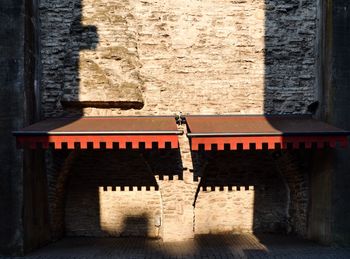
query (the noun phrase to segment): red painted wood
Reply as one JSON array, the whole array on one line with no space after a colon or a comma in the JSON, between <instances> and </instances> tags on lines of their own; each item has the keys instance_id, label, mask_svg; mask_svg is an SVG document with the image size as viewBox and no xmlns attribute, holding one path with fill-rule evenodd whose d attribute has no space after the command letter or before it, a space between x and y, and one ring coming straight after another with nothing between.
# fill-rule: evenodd
<instances>
[{"instance_id":1,"label":"red painted wood","mask_svg":"<svg viewBox=\"0 0 350 259\"><path fill-rule=\"evenodd\" d=\"M267 148L271 150L276 149L276 144L279 144L282 149L286 149L289 143L294 149L298 149L303 144L307 149L312 148L312 144L315 143L317 148L323 148L327 142L331 148L335 148L339 143L339 146L344 148L348 146L348 141L346 136L230 136L228 137L191 137L191 149L195 151L199 150L199 145L204 145L204 150L212 150L212 146L213 144L217 145L217 150L223 150L225 145L230 145L230 150L238 150L238 145L242 145L243 150L247 150L251 149L251 145L254 144L256 149L259 150L263 148L263 144L266 143L267 144Z\"/></svg>"},{"instance_id":2,"label":"red painted wood","mask_svg":"<svg viewBox=\"0 0 350 259\"><path fill-rule=\"evenodd\" d=\"M151 150L153 143L157 143L159 149L163 149L166 147L166 143L170 142L170 148L174 149L178 147L178 135L100 135L79 135L71 136L73 135L66 136L62 135L58 136L53 135L51 136L17 136L17 141L18 147L27 147L31 149L35 149L40 146L45 149L49 148L49 144L53 144L55 149L62 149L64 143L66 144L68 149L75 149L75 145L79 143L81 149L88 149L88 143L92 143L92 149L101 149L101 143L106 143L106 149L113 149L113 143L119 143L119 149L126 149L127 143L131 143L131 148L136 149L140 148L140 143L145 143L145 148Z\"/></svg>"}]
</instances>

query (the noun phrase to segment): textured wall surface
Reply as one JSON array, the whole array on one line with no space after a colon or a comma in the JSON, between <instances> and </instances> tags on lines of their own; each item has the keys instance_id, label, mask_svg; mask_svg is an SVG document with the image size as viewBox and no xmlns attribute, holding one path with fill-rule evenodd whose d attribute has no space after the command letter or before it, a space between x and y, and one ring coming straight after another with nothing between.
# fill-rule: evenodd
<instances>
[{"instance_id":1,"label":"textured wall surface","mask_svg":"<svg viewBox=\"0 0 350 259\"><path fill-rule=\"evenodd\" d=\"M348 47L350 43L350 30L349 26L350 20L349 12L350 8L350 2L344 0L340 1L333 1L333 31L334 35L333 44L333 76L332 83L326 87L334 94L329 105L329 120L336 125L350 131L350 116L349 112L350 106L350 89L349 85L350 79L350 65L349 67L350 52ZM334 243L350 244L350 225L349 221L350 213L350 207L347 198L350 194L350 177L349 173L350 163L349 159L350 155L350 150L348 147L347 150L336 152L336 163L334 163L335 173L332 179L333 184L332 188L333 220L332 230Z\"/></svg>"},{"instance_id":2,"label":"textured wall surface","mask_svg":"<svg viewBox=\"0 0 350 259\"><path fill-rule=\"evenodd\" d=\"M308 228L309 210L310 203L312 203L310 196L311 188L314 183L312 183L309 177L310 168L313 168L313 163L309 157L310 153L303 151L298 152L284 152L279 156L275 158L277 170L280 172L288 189L288 199L290 203L289 206L288 232L292 232L298 234L299 236L306 237Z\"/></svg>"},{"instance_id":3,"label":"textured wall surface","mask_svg":"<svg viewBox=\"0 0 350 259\"><path fill-rule=\"evenodd\" d=\"M0 78L1 82L0 93L0 136L1 140L0 151L0 161L2 165L0 171L0 254L5 254L20 253L23 249L23 231L21 218L22 192L22 186L18 185L22 182L23 159L22 152L17 151L15 145L15 141L12 137L11 131L22 126L24 122L24 115L23 111L24 107L24 84L24 18L23 14L24 6L24 2L20 0L6 0L1 2L0 13L0 18L2 25L0 32Z\"/></svg>"},{"instance_id":4,"label":"textured wall surface","mask_svg":"<svg viewBox=\"0 0 350 259\"><path fill-rule=\"evenodd\" d=\"M159 191L155 191L154 187L147 189L147 187L141 187L139 191L136 186L131 192L128 186L124 191L120 190L120 187L113 190L113 186L105 189L100 187L99 192L100 226L103 232L110 236L141 236L157 238L160 237L161 215L161 196ZM69 224L67 228L71 227Z\"/></svg>"},{"instance_id":5,"label":"textured wall surface","mask_svg":"<svg viewBox=\"0 0 350 259\"><path fill-rule=\"evenodd\" d=\"M75 112L91 115L144 114L172 114L181 110L185 113L289 113L304 113L306 106L315 99L316 49L316 26L317 2L312 0L298 1L259 0L253 1L186 1L182 0L170 1L146 1L120 0L106 1L74 0L48 1L42 0L40 5L42 54L42 102L45 115L51 116L63 114L62 104L98 108L78 108ZM101 109L101 107L114 107L114 109Z\"/></svg>"},{"instance_id":6,"label":"textured wall surface","mask_svg":"<svg viewBox=\"0 0 350 259\"><path fill-rule=\"evenodd\" d=\"M306 235L309 185L303 167L295 154L287 152L275 159L271 152L226 152L202 154L190 152L186 136L180 136L180 150L149 151L77 151L70 153L56 150L49 158L48 163L54 165L48 169L49 183L49 195L51 227L53 238L59 238L65 235L72 236L138 236L161 237L166 240L180 240L192 237L196 234L231 232L263 232L294 233L302 236Z\"/></svg>"},{"instance_id":7,"label":"textured wall surface","mask_svg":"<svg viewBox=\"0 0 350 259\"><path fill-rule=\"evenodd\" d=\"M317 48L317 15L320 7L318 1L310 0L305 0L301 1L297 0L265 0L265 32L264 36L265 40L265 69L264 113L304 113L307 105L315 100L318 87L316 79L318 57Z\"/></svg>"},{"instance_id":8,"label":"textured wall surface","mask_svg":"<svg viewBox=\"0 0 350 259\"><path fill-rule=\"evenodd\" d=\"M257 0L230 1L220 0L191 1L179 0L172 1L98 0L50 1L42 0L40 4L42 73L41 78L43 113L47 117L73 113L102 116L117 115L149 115L183 113L202 114L305 113L307 105L315 100L317 59L316 48L317 2L311 0L297 1ZM112 228L113 235L120 235L124 214L138 206L140 200L152 204L154 212L161 212L162 225L158 230L153 225L158 216L145 208L138 211L151 225L140 219L134 227L130 227L131 234L145 235L145 228L149 228L151 236L159 230L162 238L179 239L193 236L193 225L198 215L197 233L237 230L243 224L240 230L283 231L305 235L308 201L306 180L302 176L294 178L288 172L299 174L298 168L292 168L296 162L283 161L287 166L280 171L273 161L258 160L262 169L258 182L255 169L248 167L251 162L266 156L242 157L247 170L242 169L242 162L235 164L227 156L215 163L201 162L210 164L197 183L193 178L192 159L198 155L190 153L188 140L184 136L180 142L180 152L165 155L155 154L143 154L148 164L132 169L137 164L125 165L125 170L117 159L96 160L97 154L91 155L90 160L95 162L88 168L84 169L86 164L74 165L68 187L61 188L69 197L64 207L62 197L57 216L58 230L64 229L63 213L65 209L65 228L68 235L105 235L99 220L103 216L105 228ZM104 186L118 186L113 178L109 178L111 167L120 172L131 187L141 179L134 172L144 173L151 169L155 183L160 189L143 195L142 191L122 192L106 190L101 192L98 183L103 175L107 179ZM198 192L198 187L208 180L215 186L229 185L229 177L247 175L243 185L236 179L230 186L254 186L254 196L247 190L247 198L243 198L236 204L231 203L235 192ZM231 212L244 221L226 220L221 216ZM213 212L216 217L208 228L206 215ZM82 183L79 175L86 169L90 176ZM99 215L99 201L103 204L103 213ZM226 203L225 207L213 202L219 200ZM117 218L112 211L124 211ZM196 200L199 206L193 210Z\"/></svg>"},{"instance_id":9,"label":"textured wall surface","mask_svg":"<svg viewBox=\"0 0 350 259\"><path fill-rule=\"evenodd\" d=\"M201 190L198 196L195 209L195 233L198 234L232 233L249 232L253 232L254 212L254 186L252 186L246 190L244 185L237 190L236 186L230 192L227 187L223 188L217 187L212 191L210 187L208 191Z\"/></svg>"},{"instance_id":10,"label":"textured wall surface","mask_svg":"<svg viewBox=\"0 0 350 259\"><path fill-rule=\"evenodd\" d=\"M221 114L228 113L305 113L307 105L315 100L318 80L316 76L317 64L317 15L320 1L304 0L243 0L239 1L209 0L142 1L130 0L40 0L40 63L39 76L35 78L35 50L29 44L34 44L34 20L28 10L35 11L28 0L25 9L23 1L5 1L0 10L0 16L4 29L0 34L2 41L0 45L2 70L0 74L3 84L0 96L7 105L0 107L0 130L5 138L0 152L3 163L0 189L4 195L0 195L1 218L0 249L4 253L21 252L27 241L28 250L41 242L36 222L42 222L44 209L34 210L31 205L44 198L35 178L25 183L24 224L20 219L22 199L21 170L22 155L15 151L11 130L18 128L35 117L34 79L40 80L42 110L45 117L74 113L89 115L172 114L176 112ZM61 154L48 160L49 200L51 231L54 238L66 234L73 235L138 235L159 236L175 239L193 236L193 225L198 233L238 230L291 231L304 236L307 229L310 184L304 171L299 164L302 159L289 154L278 159L274 169L266 165L260 179L268 184L251 183L255 177L249 176L247 186L254 185L254 190L228 192L221 182L229 176L242 174L239 170L225 172L203 162L200 168L210 168L199 176L199 182L193 180L192 159L198 155L189 153L186 137L181 140L181 154L142 154L147 161L138 167L133 153L121 164L111 155L106 155L107 159L98 161L98 154ZM327 51L325 72L333 72L325 77L324 102L325 119L343 128L348 128L348 46L347 27L349 4L345 1L334 2L328 0ZM336 164L318 178L313 175L311 221L316 219L315 236L323 240L348 243L348 210L346 206L348 151L330 154ZM141 181L139 190L120 191L114 187L128 184L133 187ZM204 181L212 181L216 191L200 191ZM123 173L119 179L111 178L110 168ZM231 220L221 217L228 211L234 213L235 218ZM227 157L222 164L226 169L233 165ZM321 196L317 187L328 188ZM245 163L253 163L257 160L246 158ZM142 189L144 185L152 187L149 192ZM142 178L130 171L148 175ZM106 162L110 162L107 169L100 169ZM257 197L262 197L262 203L256 203ZM82 158L89 161L80 165ZM88 172L85 179L81 172ZM26 87L22 86L26 76ZM151 182L141 182L151 178Z\"/></svg>"},{"instance_id":11,"label":"textured wall surface","mask_svg":"<svg viewBox=\"0 0 350 259\"><path fill-rule=\"evenodd\" d=\"M282 174L276 167L275 161L268 152L242 152L236 151L235 153L229 152L211 153L207 158L207 164L204 171L199 185L201 187L196 200L195 213L195 230L199 233L221 232L225 231L248 232L288 232L290 227L289 223L291 219L289 211L291 205L289 190ZM232 191L225 190L230 187ZM214 190L210 189L214 186Z\"/></svg>"},{"instance_id":12,"label":"textured wall surface","mask_svg":"<svg viewBox=\"0 0 350 259\"><path fill-rule=\"evenodd\" d=\"M325 1L326 9L324 19L326 26L324 38L323 68L322 73L324 81L323 96L323 118L327 121L345 129L350 130L350 116L349 112L350 106L350 95L349 78L350 68L349 64L350 54L349 48L350 40L350 26L349 28L350 18L349 14L350 6L350 2L345 0L334 1L332 0ZM319 176L329 179L328 183L319 180L318 184L323 184L322 188L326 190L324 194L320 194L315 191L314 195L316 199L329 198L324 200L314 206L324 210L314 210L313 219L320 223L318 227L314 225L314 235L318 235L318 239L324 242L336 243L346 245L350 245L350 226L349 222L350 212L350 207L348 202L348 198L350 194L350 177L349 173L350 163L350 149L335 150L323 160L317 158L322 164L323 168L318 172Z\"/></svg>"},{"instance_id":13,"label":"textured wall surface","mask_svg":"<svg viewBox=\"0 0 350 259\"><path fill-rule=\"evenodd\" d=\"M70 179L67 188L65 207L65 225L66 235L71 236L144 236L157 237L159 232L156 226L157 221L160 227L161 207L160 194L158 190L158 186L155 178L139 152L116 152L110 151L108 152L82 152L74 162L71 168ZM137 187L130 190L129 187Z\"/></svg>"}]
</instances>

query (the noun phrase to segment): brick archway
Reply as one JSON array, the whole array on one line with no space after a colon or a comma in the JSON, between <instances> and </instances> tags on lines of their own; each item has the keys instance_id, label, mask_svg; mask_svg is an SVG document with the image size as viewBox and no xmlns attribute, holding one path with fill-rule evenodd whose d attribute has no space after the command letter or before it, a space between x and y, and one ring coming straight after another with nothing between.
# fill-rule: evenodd
<instances>
[{"instance_id":1,"label":"brick archway","mask_svg":"<svg viewBox=\"0 0 350 259\"><path fill-rule=\"evenodd\" d=\"M286 151L284 152L276 153L275 157L276 167L277 169L283 176L288 186L289 190L290 199L289 214L289 229L288 231L303 237L306 237L307 233L308 211L309 201L310 184L309 179L304 162L305 160L300 156L302 156L301 152L291 151Z\"/></svg>"},{"instance_id":2,"label":"brick archway","mask_svg":"<svg viewBox=\"0 0 350 259\"><path fill-rule=\"evenodd\" d=\"M200 159L200 166L198 170L203 171L195 199L195 233L200 234L228 232L263 232L292 233L302 236L306 235L307 222L308 194L309 185L306 173L301 160L296 153L285 151L281 153L274 153L267 151L238 151L234 152L227 152L207 153L204 158Z\"/></svg>"},{"instance_id":3,"label":"brick archway","mask_svg":"<svg viewBox=\"0 0 350 259\"><path fill-rule=\"evenodd\" d=\"M100 151L74 151L70 152L59 151L50 153L47 158L52 166L48 169L50 218L51 234L54 241L67 235L74 236L142 236L159 237L160 233L159 228L161 213L161 201L157 183L154 177L139 152L127 151L123 152L98 150Z\"/></svg>"},{"instance_id":4,"label":"brick archway","mask_svg":"<svg viewBox=\"0 0 350 259\"><path fill-rule=\"evenodd\" d=\"M52 151L47 152L46 160L49 167L47 168L48 186L48 191L49 213L50 221L51 239L56 240L62 238L64 234L64 210L65 192L67 183L72 166L75 161L79 155L79 151Z\"/></svg>"}]
</instances>

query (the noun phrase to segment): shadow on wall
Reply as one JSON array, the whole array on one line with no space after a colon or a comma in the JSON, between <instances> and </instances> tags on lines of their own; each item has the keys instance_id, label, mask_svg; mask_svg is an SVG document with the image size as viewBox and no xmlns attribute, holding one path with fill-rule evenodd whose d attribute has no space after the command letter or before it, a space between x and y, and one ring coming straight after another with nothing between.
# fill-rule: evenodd
<instances>
[{"instance_id":1,"label":"shadow on wall","mask_svg":"<svg viewBox=\"0 0 350 259\"><path fill-rule=\"evenodd\" d=\"M149 216L146 214L143 214L139 215L127 216L123 221L120 234L121 237L126 236L124 237L137 236L142 236L147 237L149 234L149 230L148 228L150 223L149 220Z\"/></svg>"},{"instance_id":2,"label":"shadow on wall","mask_svg":"<svg viewBox=\"0 0 350 259\"><path fill-rule=\"evenodd\" d=\"M264 114L316 114L318 107L317 98L319 83L317 79L318 59L317 47L318 41L317 15L320 3L312 0L298 1L289 1L265 0L266 9L265 14L265 75ZM312 155L316 152L312 150L306 151L302 148L294 151L287 150L275 152L276 169L283 175L283 180L287 188L289 202L287 213L289 220L289 231L303 237L307 237L311 187L310 184L309 173L312 169ZM271 119L270 124L275 128L283 132ZM282 142L287 141L282 136Z\"/></svg>"},{"instance_id":3,"label":"shadow on wall","mask_svg":"<svg viewBox=\"0 0 350 259\"><path fill-rule=\"evenodd\" d=\"M205 167L194 167L194 174L200 177L200 181L198 187L194 203L195 211L195 234L201 234L231 232L239 233L242 232L254 232L287 233L289 225L289 199L288 188L285 183L283 177L276 168L271 152L267 151L218 151L204 152L200 151L192 154L195 160L201 160L198 165L206 164ZM208 213L211 211L215 211L215 213Z\"/></svg>"},{"instance_id":4,"label":"shadow on wall","mask_svg":"<svg viewBox=\"0 0 350 259\"><path fill-rule=\"evenodd\" d=\"M80 93L79 89L80 79L79 69L80 57L80 52L85 50L92 51L96 49L99 39L96 26L91 25L85 26L82 23L82 5L81 0L70 1L66 0L57 1L43 0L38 3L40 22L40 48L40 69L41 103L41 118L59 117L65 115L81 116L83 113L82 107L75 107L72 112L63 108L62 103L64 103L64 92L71 93L78 97ZM66 194L65 190L71 167L78 155L78 151L58 150L48 149L45 154L46 160L46 169L48 185L48 200L50 231L50 240L56 240L64 236L64 198Z\"/></svg>"},{"instance_id":5,"label":"shadow on wall","mask_svg":"<svg viewBox=\"0 0 350 259\"><path fill-rule=\"evenodd\" d=\"M151 223L158 228L160 226L161 204L159 189L155 175L161 179L166 175L169 179L182 178L180 170L171 170L173 164L176 168L180 168L178 163L179 159L173 150L151 151L137 151L129 149L123 150L93 150L88 148L87 150L63 150L55 151L55 156L50 156L47 161L50 166L48 170L49 185L49 199L51 232L53 240L61 238L66 234L73 236L114 236L125 235L120 232L121 222L126 216L131 217L139 215L152 219ZM132 235L149 236L158 235L158 231L144 233L142 225L135 225L136 230L131 230ZM167 170L163 170L156 164L151 167L145 159L145 155L154 162L168 163Z\"/></svg>"},{"instance_id":6,"label":"shadow on wall","mask_svg":"<svg viewBox=\"0 0 350 259\"><path fill-rule=\"evenodd\" d=\"M68 152L63 150L57 152L56 159L60 155L61 159L52 160L51 164L58 165L50 171L49 192L49 199L51 210L51 227L53 239L58 239L64 236L126 236L159 237L162 223L161 213L162 202L157 179L169 178L169 180L182 178L181 158L178 150L166 149L164 150L137 150L79 150Z\"/></svg>"},{"instance_id":7,"label":"shadow on wall","mask_svg":"<svg viewBox=\"0 0 350 259\"><path fill-rule=\"evenodd\" d=\"M143 151L142 154L146 162L153 174L158 176L161 181L166 177L167 179L172 180L176 179L183 180L183 170L180 149L176 149L152 150Z\"/></svg>"},{"instance_id":8,"label":"shadow on wall","mask_svg":"<svg viewBox=\"0 0 350 259\"><path fill-rule=\"evenodd\" d=\"M141 236L158 237L160 224L161 210L161 199L158 185L154 176L147 165L140 152L134 151L118 151L88 150L86 151L81 151L70 170L71 170L66 188L66 197L60 197L65 199L64 217L65 225L65 235L70 236Z\"/></svg>"},{"instance_id":9,"label":"shadow on wall","mask_svg":"<svg viewBox=\"0 0 350 259\"><path fill-rule=\"evenodd\" d=\"M305 150L286 150L282 151L254 150L247 151L241 150L229 151L191 152L194 163L194 177L200 179L194 201L195 215L195 233L200 234L232 232L237 233L245 232L252 233L277 233L294 234L306 238L307 232L309 197L309 180L308 173L311 169L310 156ZM209 213L213 211L217 213Z\"/></svg>"},{"instance_id":10,"label":"shadow on wall","mask_svg":"<svg viewBox=\"0 0 350 259\"><path fill-rule=\"evenodd\" d=\"M137 52L133 53L126 48L128 42L121 46L120 42L127 41L126 36L133 38L133 34L128 32L127 21L120 15L127 6L127 1L123 7L109 2L102 5L95 5L93 1L84 3L84 8L81 0L70 0L50 1L46 0L40 2L41 34L40 40L42 44L41 49L42 71L41 82L43 95L42 102L44 116L49 117L65 115L82 115L85 107L132 109L139 109L143 107L143 100L141 92L142 81L138 72L139 65ZM98 32L96 25L97 22L102 32Z\"/></svg>"},{"instance_id":11,"label":"shadow on wall","mask_svg":"<svg viewBox=\"0 0 350 259\"><path fill-rule=\"evenodd\" d=\"M62 103L64 103L64 93L70 93L79 99L80 89L79 91L80 77L79 71L80 61L80 52L86 50L92 51L96 49L99 40L96 26L90 25L85 27L82 23L82 5L81 1L69 1L63 0L61 1L41 1L39 6L40 12L41 32L40 39L42 44L41 49L41 60L42 70L41 81L43 96L42 95L43 112L45 117L61 116L62 110ZM78 109L74 112L79 115L83 112ZM61 109L61 113L56 112Z\"/></svg>"},{"instance_id":12,"label":"shadow on wall","mask_svg":"<svg viewBox=\"0 0 350 259\"><path fill-rule=\"evenodd\" d=\"M136 53L129 53L125 47L109 46L101 47L102 43L113 43L113 38L99 35L95 25L83 25L97 20L107 21L116 16L114 22L127 30L127 22L109 11L121 12L125 6L110 8L111 3L98 7L83 21L81 0L46 1L41 2L42 33L41 38L43 45L41 50L43 75L42 84L45 91L43 98L45 116L59 116L65 114L83 114L83 107L121 108L125 109L134 108L139 109L143 107L143 101L139 91L142 84L137 78L138 58ZM315 32L314 1L288 1L266 0L265 27L265 88L264 113L306 113L307 105L314 101L315 69L315 59L314 46ZM236 152L238 153L206 154L211 163L204 169L200 187L244 186L244 188L254 186L253 231L288 231L288 187L275 169L271 171L265 169L276 167L270 162L271 157L264 153ZM79 227L80 235L85 235L86 228L99 225L102 219L96 213L101 193L110 192L98 188L108 186L120 186L120 181L130 181L130 179L114 179L113 172L123 170L119 168L112 171L113 166L118 166L113 157L127 154L110 154L97 151L81 152L82 165L91 165L87 170L94 176L84 185L81 180L88 181L87 175L81 174L84 170L73 169L67 200L66 218L79 213L86 213L86 219L71 224L87 224L83 227ZM134 172L142 172L149 181L140 186L158 187L155 178L141 167ZM114 72L108 69L114 66L122 69L131 69L130 76L119 80ZM81 188L87 188L94 196L79 201L77 191ZM141 225L153 224L152 220L142 221L148 213L134 215ZM131 36L125 31L112 37L123 37ZM86 209L74 209L73 200ZM131 97L127 100L120 101L120 93ZM130 167L136 166L127 159L121 158ZM168 168L160 168L152 171L162 171L167 174ZM151 167L160 167L161 163L149 163ZM134 217L126 214L126 222ZM101 177L105 180L96 181L93 177ZM197 192L197 199L202 199L201 192ZM97 235L106 235L95 229ZM139 181L142 177L136 177L132 180ZM95 205L91 207L87 204L92 201ZM132 158L137 153L128 153ZM101 199L112 199L106 195ZM84 6L84 10L89 10L89 6ZM146 154L146 159L149 155L153 161L152 155ZM272 221L264 217L272 217ZM200 207L196 203L196 210Z\"/></svg>"},{"instance_id":13,"label":"shadow on wall","mask_svg":"<svg viewBox=\"0 0 350 259\"><path fill-rule=\"evenodd\" d=\"M316 11L318 7L317 1L307 0L302 1L296 0L291 1L287 0L265 0L265 77L264 114L302 114L306 113L309 105L316 101L316 82L317 59L316 46L317 22Z\"/></svg>"},{"instance_id":14,"label":"shadow on wall","mask_svg":"<svg viewBox=\"0 0 350 259\"><path fill-rule=\"evenodd\" d=\"M44 0L39 3L41 33L40 38L41 46L40 50L41 62L42 109L43 117L82 116L86 107L130 109L139 109L143 107L143 100L140 90L142 83L139 79L137 53L130 53L126 47L114 47L119 38L123 42L126 36L131 35L126 32L116 33L115 28L127 28L126 21L121 19L117 12L123 12L124 6L115 7L112 2L104 5L92 6L97 10L90 12L92 8L84 2L84 10L82 0L65 0L55 1ZM64 233L64 210L66 194L65 189L69 181L70 169L81 155L86 153L78 151L74 152L50 150L47 154L48 168L50 176L48 177L50 208L51 231L54 239L62 237ZM111 179L106 174L106 182L98 181L99 185L94 186L95 194L92 201L97 201L99 193L99 187L118 186L120 180ZM112 22L109 33L111 38L105 35L99 36L97 27L93 24L97 22L108 26L107 21ZM156 182L145 182L143 186L156 187ZM114 68L125 76L120 79ZM96 168L96 174L100 173L100 169ZM96 151L95 156L103 155ZM131 187L135 183L127 182Z\"/></svg>"}]
</instances>

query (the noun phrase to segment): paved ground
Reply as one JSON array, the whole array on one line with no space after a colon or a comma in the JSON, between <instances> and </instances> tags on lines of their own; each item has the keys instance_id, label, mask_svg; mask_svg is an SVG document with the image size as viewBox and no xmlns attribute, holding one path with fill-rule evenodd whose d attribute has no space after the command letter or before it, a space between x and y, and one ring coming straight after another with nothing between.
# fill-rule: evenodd
<instances>
[{"instance_id":1,"label":"paved ground","mask_svg":"<svg viewBox=\"0 0 350 259\"><path fill-rule=\"evenodd\" d=\"M159 240L154 240L138 238L67 238L32 253L24 258L42 258L124 258L316 258L350 258L350 248L341 248L327 247L308 241L298 239L291 237L276 235L262 235L256 236L248 234L242 235L217 235L199 236L194 240L183 242L164 243Z\"/></svg>"}]
</instances>

